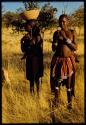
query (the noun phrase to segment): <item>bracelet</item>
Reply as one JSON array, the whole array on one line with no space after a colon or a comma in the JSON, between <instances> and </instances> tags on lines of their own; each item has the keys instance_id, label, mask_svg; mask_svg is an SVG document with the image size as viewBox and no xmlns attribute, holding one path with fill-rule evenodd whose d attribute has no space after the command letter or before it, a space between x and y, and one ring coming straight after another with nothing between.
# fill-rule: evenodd
<instances>
[{"instance_id":1,"label":"bracelet","mask_svg":"<svg viewBox=\"0 0 86 125\"><path fill-rule=\"evenodd\" d=\"M59 43L52 43L53 45L57 45Z\"/></svg>"},{"instance_id":2,"label":"bracelet","mask_svg":"<svg viewBox=\"0 0 86 125\"><path fill-rule=\"evenodd\" d=\"M69 44L71 44L71 41L72 40L68 39L65 41Z\"/></svg>"}]
</instances>

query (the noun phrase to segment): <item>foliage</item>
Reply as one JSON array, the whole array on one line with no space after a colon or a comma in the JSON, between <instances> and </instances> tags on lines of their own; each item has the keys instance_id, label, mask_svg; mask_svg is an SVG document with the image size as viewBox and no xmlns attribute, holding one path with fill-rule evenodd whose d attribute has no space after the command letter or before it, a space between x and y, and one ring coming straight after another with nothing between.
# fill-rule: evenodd
<instances>
[{"instance_id":1,"label":"foliage","mask_svg":"<svg viewBox=\"0 0 86 125\"><path fill-rule=\"evenodd\" d=\"M8 11L2 15L2 23L5 24L6 27L8 28L10 26L14 27L19 30L21 26L22 29L24 27L22 26L26 23L25 22L22 18L20 14L19 12L18 14L19 10L17 9L16 13ZM17 11L18 11L18 12L17 13Z\"/></svg>"},{"instance_id":2,"label":"foliage","mask_svg":"<svg viewBox=\"0 0 86 125\"><path fill-rule=\"evenodd\" d=\"M56 8L52 8L54 7L50 5L50 2L47 2L43 5L45 6L42 6L38 19L38 22L42 29L43 27L46 28L50 27L57 23L57 19L55 17L55 12L57 12L57 9ZM35 8L39 8L39 3L37 2L23 2L26 10L35 9Z\"/></svg>"},{"instance_id":3,"label":"foliage","mask_svg":"<svg viewBox=\"0 0 86 125\"><path fill-rule=\"evenodd\" d=\"M55 13L57 12L57 8L54 8L53 5L52 7L48 1L46 4L45 3L41 10L40 14L38 18L39 23L43 29L44 26L46 28L51 27L55 24L57 23L57 19L55 17Z\"/></svg>"},{"instance_id":4,"label":"foliage","mask_svg":"<svg viewBox=\"0 0 86 125\"><path fill-rule=\"evenodd\" d=\"M49 4L51 3L50 2L46 2L41 8L40 13L38 19L38 23L41 28L48 28L53 27L58 25L58 21L55 14L58 12L57 8L55 8ZM7 27L9 27L12 23L13 22L14 22L13 25L15 24L19 24L20 23L20 25L16 25L14 26L18 27L24 23L25 23L25 20L23 20L20 14L23 10L24 11L22 8L18 8L15 13L13 12L11 12L9 11L2 14L2 20ZM79 8L70 15L69 16L71 25L74 26L79 26L79 27L84 24L84 8L85 7L81 6ZM31 10L29 9L37 8L39 7L39 3L37 2L23 2L26 10ZM17 23L18 21L19 23Z\"/></svg>"},{"instance_id":5,"label":"foliage","mask_svg":"<svg viewBox=\"0 0 86 125\"><path fill-rule=\"evenodd\" d=\"M84 8L85 7L81 6L72 14L71 13L70 19L71 17L71 24L74 26L78 26L79 27L83 25L84 25Z\"/></svg>"},{"instance_id":6,"label":"foliage","mask_svg":"<svg viewBox=\"0 0 86 125\"><path fill-rule=\"evenodd\" d=\"M38 2L32 2L34 1L30 2L23 2L24 4L25 10L28 10L35 9L39 8Z\"/></svg>"},{"instance_id":7,"label":"foliage","mask_svg":"<svg viewBox=\"0 0 86 125\"><path fill-rule=\"evenodd\" d=\"M6 26L6 27L10 26L12 21L14 21L12 20L17 18L17 14L15 17L15 13L9 11L7 12L6 13L2 15L2 19Z\"/></svg>"},{"instance_id":8,"label":"foliage","mask_svg":"<svg viewBox=\"0 0 86 125\"><path fill-rule=\"evenodd\" d=\"M19 14L23 12L23 8L22 7L18 7L20 8L16 9L16 13L18 13Z\"/></svg>"},{"instance_id":9,"label":"foliage","mask_svg":"<svg viewBox=\"0 0 86 125\"><path fill-rule=\"evenodd\" d=\"M41 9L38 19L38 22L42 29L43 28L47 28L57 25L57 20L55 16L55 14L57 11L57 9L52 6L51 6L49 2L48 2L45 4L44 5ZM6 24L9 26L11 24L17 24L21 23L21 25L24 21L21 16L20 13L24 10L22 8L18 8L16 11L16 13L10 12L6 12L3 16L3 20L5 23ZM24 2L24 5L26 10L29 9L38 8L38 2ZM16 23L17 20L18 23ZM18 24L17 26L19 26Z\"/></svg>"}]
</instances>

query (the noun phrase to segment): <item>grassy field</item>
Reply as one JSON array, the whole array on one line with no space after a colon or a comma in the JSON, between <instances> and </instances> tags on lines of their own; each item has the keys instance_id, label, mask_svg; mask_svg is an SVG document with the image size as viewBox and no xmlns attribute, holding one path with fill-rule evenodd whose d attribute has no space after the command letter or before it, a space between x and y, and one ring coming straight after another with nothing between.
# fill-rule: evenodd
<instances>
[{"instance_id":1,"label":"grassy field","mask_svg":"<svg viewBox=\"0 0 86 125\"><path fill-rule=\"evenodd\" d=\"M3 83L2 90L2 123L83 123L85 122L84 115L84 36L78 36L78 49L76 53L77 53L80 61L77 65L76 79L75 90L75 96L73 99L73 109L70 113L67 109L67 102L66 89L65 87L61 87L60 101L60 105L57 109L55 106L53 110L51 107L52 99L53 98L50 92L50 64L53 53L52 54L51 49L52 33L55 31L48 31L50 30L45 31L44 36L43 52L44 54L44 75L42 79L42 82L40 86L41 90L40 91L40 98L38 99L36 94L32 97L29 92L29 81L26 80L25 73L25 60L21 61L22 53L20 47L20 40L24 34L20 33L19 35L16 33L12 33L11 29L9 28L8 30L4 28L2 30L2 64L4 68L8 70L9 78L11 82L10 88L6 82Z\"/></svg>"}]
</instances>

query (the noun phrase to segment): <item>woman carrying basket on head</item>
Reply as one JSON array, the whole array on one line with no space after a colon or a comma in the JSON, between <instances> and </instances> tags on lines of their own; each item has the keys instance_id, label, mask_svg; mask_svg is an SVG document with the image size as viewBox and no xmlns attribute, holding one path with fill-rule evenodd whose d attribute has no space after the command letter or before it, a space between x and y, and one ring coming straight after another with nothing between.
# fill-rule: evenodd
<instances>
[{"instance_id":1,"label":"woman carrying basket on head","mask_svg":"<svg viewBox=\"0 0 86 125\"><path fill-rule=\"evenodd\" d=\"M28 20L27 21L26 26L25 28L27 32L27 33L21 40L21 48L24 53L24 55L22 59L26 58L26 77L28 81L29 79L30 83L30 93L33 94L34 92L34 83L36 83L36 87L37 93L39 96L40 86L40 77L44 76L43 75L43 39L41 37L40 33L40 29L37 25L36 23L36 19L30 19Z\"/></svg>"}]
</instances>

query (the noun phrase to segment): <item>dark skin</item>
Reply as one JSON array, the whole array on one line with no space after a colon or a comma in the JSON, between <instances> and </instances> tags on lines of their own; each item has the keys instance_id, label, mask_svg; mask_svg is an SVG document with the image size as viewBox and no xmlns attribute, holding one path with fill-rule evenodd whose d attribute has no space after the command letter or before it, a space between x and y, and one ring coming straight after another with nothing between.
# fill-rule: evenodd
<instances>
[{"instance_id":1,"label":"dark skin","mask_svg":"<svg viewBox=\"0 0 86 125\"><path fill-rule=\"evenodd\" d=\"M32 23L27 23L26 28L27 33L21 40L21 42L25 42L23 41L27 40L26 43L27 43L26 48L28 47L27 51L25 51L24 56L20 59L26 59L24 58L28 59L25 57L30 57L34 56L34 52L33 49L34 51L37 46L38 48L38 52L40 47L41 50L42 48L41 49L42 45L43 40L42 42L40 34L37 34L37 36L34 36L32 31L33 31L35 24L35 22L30 22ZM36 87L38 96L39 96L39 92L40 86L39 76L35 76L34 78L32 74L32 77L30 79L30 93L33 94L34 92L34 82L36 82ZM38 33L37 31L39 30L35 31ZM31 58L30 62L32 60ZM32 64L31 68L33 66ZM33 71L33 68L32 69Z\"/></svg>"},{"instance_id":2,"label":"dark skin","mask_svg":"<svg viewBox=\"0 0 86 125\"><path fill-rule=\"evenodd\" d=\"M63 17L60 21L60 25L61 29L62 30L58 31L57 41L58 39L58 45L61 51L57 52L59 53L59 56L66 57L70 57L71 54L74 53L75 50L77 50L76 38L76 34L75 31L71 31L69 28L69 23L67 18L65 17ZM71 77L68 77L66 83L67 91L68 103L70 103L72 99L72 96L70 94L72 93L68 90L72 88L72 80L73 76L69 76ZM58 103L59 89L55 89L55 103ZM57 87L59 88L61 84L59 81ZM71 41L71 43L68 43L67 40L68 39L72 40ZM71 107L71 105L68 105L69 110Z\"/></svg>"},{"instance_id":3,"label":"dark skin","mask_svg":"<svg viewBox=\"0 0 86 125\"><path fill-rule=\"evenodd\" d=\"M68 19L64 17L61 21L60 23L61 27L61 29L59 37L62 41L63 40L64 45L63 43L62 47L62 51L63 55L67 56L71 54L72 50L74 51L77 50L76 37L76 33L73 31L72 33L68 26L69 25L68 20ZM66 42L68 38L69 40L70 38L71 42L70 44Z\"/></svg>"},{"instance_id":4,"label":"dark skin","mask_svg":"<svg viewBox=\"0 0 86 125\"><path fill-rule=\"evenodd\" d=\"M62 50L64 55L66 56L69 54L70 54L74 51L77 50L76 37L76 33L73 31L72 33L71 30L69 28L69 24L68 19L64 17L61 21L61 25L60 23L61 27L61 32L60 30L61 38L62 40L63 38L63 42L66 44L62 45ZM68 80L67 88L70 88L71 84L71 77L69 77ZM71 41L71 43L69 44L65 41L68 39L72 40ZM66 54L64 54L64 53L65 53Z\"/></svg>"}]
</instances>

